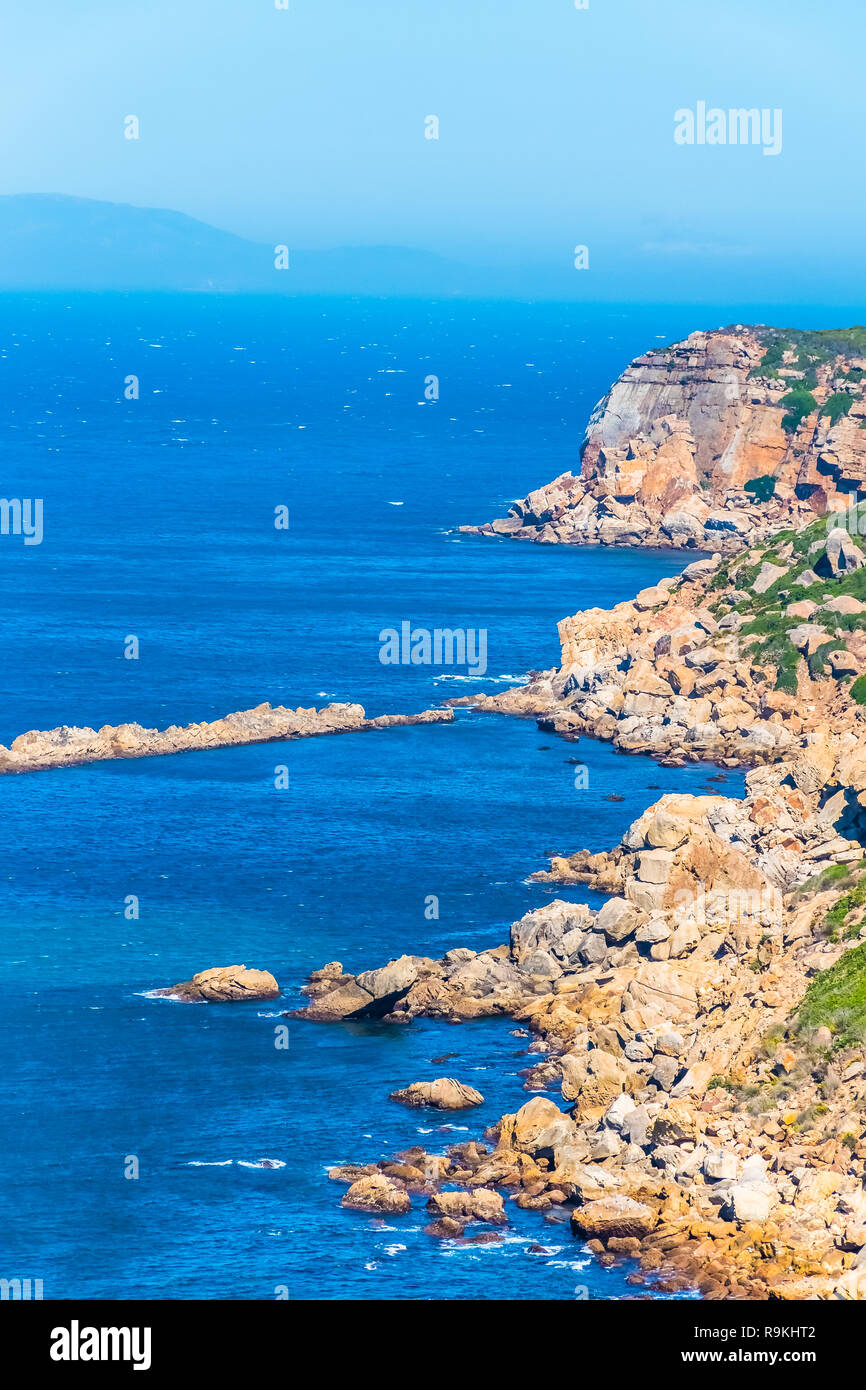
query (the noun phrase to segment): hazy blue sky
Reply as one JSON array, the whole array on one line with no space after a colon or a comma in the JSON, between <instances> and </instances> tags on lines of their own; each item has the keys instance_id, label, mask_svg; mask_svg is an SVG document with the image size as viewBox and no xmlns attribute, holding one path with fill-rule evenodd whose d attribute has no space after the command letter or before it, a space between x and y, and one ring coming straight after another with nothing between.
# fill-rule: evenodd
<instances>
[{"instance_id":1,"label":"hazy blue sky","mask_svg":"<svg viewBox=\"0 0 866 1390\"><path fill-rule=\"evenodd\" d=\"M4 0L0 41L0 193L56 192L176 209L256 240L310 248L396 242L488 264L568 265L574 244L587 243L597 292L665 298L674 284L717 295L735 281L770 297L821 300L863 283L864 183L861 164L866 131L863 62L866 22L862 0L723 0L590 0L586 11L569 0L290 0L286 12L267 0L46 0L28 5ZM674 111L702 102L719 107L782 108L783 150L775 158L752 146L679 146L674 141ZM140 140L123 139L123 118L140 117ZM427 115L440 118L439 141L423 138Z\"/></svg>"}]
</instances>

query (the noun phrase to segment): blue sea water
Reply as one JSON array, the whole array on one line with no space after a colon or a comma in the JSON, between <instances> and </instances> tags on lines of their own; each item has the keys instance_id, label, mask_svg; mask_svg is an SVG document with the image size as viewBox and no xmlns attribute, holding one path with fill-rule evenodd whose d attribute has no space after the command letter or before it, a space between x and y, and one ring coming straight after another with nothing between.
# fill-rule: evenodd
<instances>
[{"instance_id":1,"label":"blue sea water","mask_svg":"<svg viewBox=\"0 0 866 1390\"><path fill-rule=\"evenodd\" d=\"M387 1221L343 1210L328 1165L381 1158L420 1141L441 1151L523 1104L527 1041L508 1022L320 1025L290 1020L288 1050L274 1044L308 971L335 957L353 971L402 954L499 943L513 919L551 896L526 880L551 851L608 847L662 790L704 788L708 768L666 769L584 739L576 748L519 721L461 711L455 723L83 767L0 779L1 1066L0 1275L43 1279L46 1297L301 1299L529 1299L627 1296L627 1265L602 1271L563 1228L514 1209L503 1240L486 1246L440 1243L424 1234L424 1209ZM609 383L637 351L720 321L689 310L592 311L575 306L97 296L0 299L4 495L44 499L43 544L0 536L3 660L2 743L26 729L135 720L160 726L210 718L264 701L294 705L357 699L373 714L420 709L455 694L496 689L557 658L556 620L583 607L611 604L677 568L677 557L652 551L564 550L458 537L456 526L502 514L509 500L575 466L584 420ZM407 620L418 626L486 629L489 668L483 680L440 668L381 664L379 632ZM275 1005L184 1006L146 994L205 967L239 961L275 972L287 999ZM451 1121L392 1104L393 1088L448 1073L480 1088L486 1104ZM572 757L589 767L589 786L576 790ZM290 530L274 529L276 506L290 508ZM439 377L440 400L424 400L428 376ZM128 376L139 377L140 399L124 398ZM139 660L123 657L129 635L139 638ZM123 915L128 896L139 898L139 918ZM289 788L274 785L277 766L289 768ZM429 895L439 898L439 918L424 915ZM285 1167L244 1167L265 1156Z\"/></svg>"}]
</instances>

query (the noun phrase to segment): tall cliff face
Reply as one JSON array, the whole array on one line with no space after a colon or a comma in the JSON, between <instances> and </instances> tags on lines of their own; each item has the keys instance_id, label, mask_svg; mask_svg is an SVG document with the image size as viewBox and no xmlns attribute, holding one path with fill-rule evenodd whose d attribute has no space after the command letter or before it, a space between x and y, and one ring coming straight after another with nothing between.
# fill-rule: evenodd
<instances>
[{"instance_id":1,"label":"tall cliff face","mask_svg":"<svg viewBox=\"0 0 866 1390\"><path fill-rule=\"evenodd\" d=\"M544 543L639 543L729 550L762 538L785 525L800 526L819 513L846 509L850 498L866 497L866 329L808 332L739 325L706 333L697 332L669 348L654 350L634 360L594 410L583 439L580 474L566 473L513 505L507 517L462 531L535 540Z\"/></svg>"}]
</instances>

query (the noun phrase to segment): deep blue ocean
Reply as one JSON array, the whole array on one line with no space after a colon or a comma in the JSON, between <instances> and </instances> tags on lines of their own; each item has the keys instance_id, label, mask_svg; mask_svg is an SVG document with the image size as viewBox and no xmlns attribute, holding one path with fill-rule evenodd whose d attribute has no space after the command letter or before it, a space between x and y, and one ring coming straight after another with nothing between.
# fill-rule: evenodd
<instances>
[{"instance_id":1,"label":"deep blue ocean","mask_svg":"<svg viewBox=\"0 0 866 1390\"><path fill-rule=\"evenodd\" d=\"M436 1149L472 1136L528 1098L520 1072L532 1062L507 1021L462 1025L290 1025L289 1050L275 1047L275 1030L310 970L336 957L354 971L402 954L499 943L514 918L547 900L549 890L525 881L551 851L609 847L662 790L703 788L709 768L666 769L587 740L570 746L524 722L460 711L457 723L0 777L1 1068L0 1276L42 1278L46 1297L273 1299L282 1288L293 1299L570 1299L585 1285L594 1299L628 1296L627 1266L602 1271L563 1228L515 1209L501 1243L443 1245L424 1234L424 1208L390 1221L343 1210L328 1165L374 1160L420 1141ZM574 466L589 410L635 353L733 316L690 309L611 311L576 306L101 296L37 299L0 298L0 369L4 496L44 499L43 544L0 535L3 666L0 742L31 728L138 721L165 727L267 702L294 705L353 699L373 713L416 710L477 688L493 690L557 659L556 620L585 606L613 604L683 563L662 552L560 549L457 537L454 527L502 514L509 501ZM489 671L475 683L458 671L380 663L379 631L407 620L417 626L486 629ZM274 971L287 1003L193 1007L146 997L149 990L234 961ZM445 1073L481 1089L485 1106L452 1121L392 1104L391 1089ZM576 791L571 758L588 765L589 787ZM289 507L289 531L274 529L276 506ZM424 400L428 376L439 377L439 401ZM139 660L123 657L128 636L139 638ZM424 917L429 894L439 897L439 920ZM128 376L139 377L139 399L124 398ZM279 764L289 767L289 788L274 786ZM139 918L123 915L128 896L139 898ZM284 1168L245 1167L266 1156Z\"/></svg>"}]
</instances>

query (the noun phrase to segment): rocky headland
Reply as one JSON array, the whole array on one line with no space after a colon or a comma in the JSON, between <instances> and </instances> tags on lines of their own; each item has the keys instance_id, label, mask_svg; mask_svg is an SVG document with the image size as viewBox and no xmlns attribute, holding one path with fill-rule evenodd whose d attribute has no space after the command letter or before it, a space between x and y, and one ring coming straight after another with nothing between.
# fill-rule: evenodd
<instances>
[{"instance_id":1,"label":"rocky headland","mask_svg":"<svg viewBox=\"0 0 866 1390\"><path fill-rule=\"evenodd\" d=\"M436 709L408 715L384 715L369 719L360 704L334 703L321 709L300 707L295 710L263 703L253 709L235 712L217 720L158 730L133 723L99 728L61 726L49 731L31 731L21 734L7 747L0 744L0 774L26 772L119 758L139 758L226 747L421 724L450 722L454 717L450 710Z\"/></svg>"},{"instance_id":2,"label":"rocky headland","mask_svg":"<svg viewBox=\"0 0 866 1390\"><path fill-rule=\"evenodd\" d=\"M457 702L530 719L572 741L591 735L678 766L693 758L746 769L744 796L711 795L664 795L632 823L620 843L599 854L576 848L535 872L538 882L588 885L608 896L600 910L556 899L512 924L508 939L491 949L456 948L438 959L410 953L352 976L333 961L311 976L299 1016L320 1024L367 1017L404 1025L420 1015L455 1022L498 1015L528 1031L527 1102L477 1139L434 1154L419 1146L380 1163L334 1169L348 1207L397 1215L425 1203L431 1236L463 1240L496 1239L468 1228L507 1224L509 1202L570 1228L605 1263L632 1258L635 1289L696 1290L709 1299L861 1299L866 1295L866 675L866 557L859 543L866 509L854 506L845 520L815 516L726 557L719 552L615 608L582 612L560 623L561 665L508 692Z\"/></svg>"},{"instance_id":3,"label":"rocky headland","mask_svg":"<svg viewBox=\"0 0 866 1390\"><path fill-rule=\"evenodd\" d=\"M563 544L637 544L733 551L830 510L844 509L851 493L866 483L866 328L820 331L781 330L773 327L736 325L709 332L697 332L670 347L651 350L631 363L595 408L583 438L579 474L565 473L512 506L507 516L479 526L462 526L462 532Z\"/></svg>"}]
</instances>

